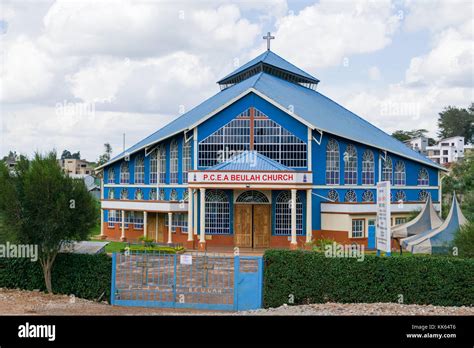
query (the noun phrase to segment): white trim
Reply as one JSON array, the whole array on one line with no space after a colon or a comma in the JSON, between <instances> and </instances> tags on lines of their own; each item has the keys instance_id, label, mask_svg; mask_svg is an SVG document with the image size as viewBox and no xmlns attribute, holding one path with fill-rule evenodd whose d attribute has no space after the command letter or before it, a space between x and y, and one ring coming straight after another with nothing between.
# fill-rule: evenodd
<instances>
[{"instance_id":1,"label":"white trim","mask_svg":"<svg viewBox=\"0 0 474 348\"><path fill-rule=\"evenodd\" d=\"M198 130L196 126L193 131L193 170L197 170L198 166L197 167L198 161Z\"/></svg>"},{"instance_id":2,"label":"white trim","mask_svg":"<svg viewBox=\"0 0 474 348\"><path fill-rule=\"evenodd\" d=\"M105 184L104 187L109 188L122 188L120 187L127 188L187 188L189 184L158 184L160 185L154 184Z\"/></svg>"},{"instance_id":3,"label":"white trim","mask_svg":"<svg viewBox=\"0 0 474 348\"><path fill-rule=\"evenodd\" d=\"M318 141L313 135L313 140L319 145L321 145L323 134L324 132L318 129L314 129L319 133L320 133L320 137Z\"/></svg>"},{"instance_id":4,"label":"white trim","mask_svg":"<svg viewBox=\"0 0 474 348\"><path fill-rule=\"evenodd\" d=\"M376 189L376 185L313 185L312 188L315 189ZM417 190L415 189L431 190L438 189L438 186L392 186L392 189Z\"/></svg>"},{"instance_id":5,"label":"white trim","mask_svg":"<svg viewBox=\"0 0 474 348\"><path fill-rule=\"evenodd\" d=\"M308 171L312 171L312 138L313 140L312 134L312 130L309 126L307 129L308 134L307 139L307 167Z\"/></svg>"},{"instance_id":6,"label":"white trim","mask_svg":"<svg viewBox=\"0 0 474 348\"><path fill-rule=\"evenodd\" d=\"M345 203L329 203L321 202L321 214L326 213L338 213L353 214L357 213L368 214L376 214L377 207L376 203L367 204ZM390 208L392 213L409 213L416 210L421 210L425 206L425 202L421 202L412 204L400 204L395 202L390 204ZM434 203L435 210L439 211L439 203Z\"/></svg>"},{"instance_id":7,"label":"white trim","mask_svg":"<svg viewBox=\"0 0 474 348\"><path fill-rule=\"evenodd\" d=\"M159 212L168 211L183 212L187 212L188 208L188 203L182 202L145 202L141 201L139 202L122 200L105 200L101 202L101 209L114 210L142 211Z\"/></svg>"}]
</instances>

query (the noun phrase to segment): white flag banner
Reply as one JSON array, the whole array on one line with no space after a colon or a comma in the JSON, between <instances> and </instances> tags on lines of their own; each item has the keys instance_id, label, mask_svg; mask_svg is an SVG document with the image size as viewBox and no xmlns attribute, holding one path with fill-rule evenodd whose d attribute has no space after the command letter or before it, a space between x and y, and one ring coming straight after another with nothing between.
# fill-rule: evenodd
<instances>
[{"instance_id":1,"label":"white flag banner","mask_svg":"<svg viewBox=\"0 0 474 348\"><path fill-rule=\"evenodd\" d=\"M377 215L376 238L376 246L377 250L383 251L390 254L391 248L391 213L390 206L391 202L390 195L390 181L385 181L377 183Z\"/></svg>"}]
</instances>

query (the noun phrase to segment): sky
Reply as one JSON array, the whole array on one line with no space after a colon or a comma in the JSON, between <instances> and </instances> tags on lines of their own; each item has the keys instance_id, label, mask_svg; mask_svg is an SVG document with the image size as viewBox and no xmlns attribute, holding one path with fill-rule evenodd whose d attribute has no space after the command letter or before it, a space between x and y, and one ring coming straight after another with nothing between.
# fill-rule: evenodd
<instances>
[{"instance_id":1,"label":"sky","mask_svg":"<svg viewBox=\"0 0 474 348\"><path fill-rule=\"evenodd\" d=\"M70 0L66 1L21 0L13 1L0 0L0 158L11 150L30 156L36 151L45 152L55 148L59 154L65 149L74 152L80 151L83 158L95 162L103 151L103 143L111 143L114 155L122 151L123 132L129 147L219 91L216 81L266 50L266 41L261 38L269 31L276 37L271 43L271 50L321 80L318 91L389 133L399 129L427 128L430 136L436 137L438 113L448 106L467 107L474 99L474 7L470 0L418 1L407 0L231 1Z\"/></svg>"}]
</instances>

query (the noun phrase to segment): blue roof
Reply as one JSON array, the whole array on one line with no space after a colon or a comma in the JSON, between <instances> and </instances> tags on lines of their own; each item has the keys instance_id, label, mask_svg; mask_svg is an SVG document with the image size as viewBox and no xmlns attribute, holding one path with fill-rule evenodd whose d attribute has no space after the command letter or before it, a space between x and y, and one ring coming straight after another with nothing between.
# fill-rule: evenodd
<instances>
[{"instance_id":1,"label":"blue roof","mask_svg":"<svg viewBox=\"0 0 474 348\"><path fill-rule=\"evenodd\" d=\"M198 123L206 116L230 102L240 95L252 88L282 106L293 105L294 109L293 113L289 113L299 117L303 121L322 131L390 152L425 164L442 170L446 169L397 140L362 118L353 113L332 100L316 91L271 75L264 72L260 72L239 83L221 91L136 144L129 148L124 152L116 156L104 165L97 167L99 169L125 156L176 134L190 129L190 127Z\"/></svg>"},{"instance_id":2,"label":"blue roof","mask_svg":"<svg viewBox=\"0 0 474 348\"><path fill-rule=\"evenodd\" d=\"M311 80L316 83L320 80L295 66L276 54L271 51L267 50L267 51L243 65L217 82L220 83L260 63L263 63L274 66L278 68L303 77L307 79Z\"/></svg>"},{"instance_id":3,"label":"blue roof","mask_svg":"<svg viewBox=\"0 0 474 348\"><path fill-rule=\"evenodd\" d=\"M256 151L243 151L243 152L232 157L226 161L209 168L207 170L237 171L295 171L261 154Z\"/></svg>"}]
</instances>

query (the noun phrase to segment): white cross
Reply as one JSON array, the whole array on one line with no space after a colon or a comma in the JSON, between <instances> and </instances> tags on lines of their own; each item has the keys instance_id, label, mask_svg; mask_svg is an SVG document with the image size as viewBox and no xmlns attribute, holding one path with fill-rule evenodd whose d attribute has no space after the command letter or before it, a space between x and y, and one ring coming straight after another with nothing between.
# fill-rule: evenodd
<instances>
[{"instance_id":1,"label":"white cross","mask_svg":"<svg viewBox=\"0 0 474 348\"><path fill-rule=\"evenodd\" d=\"M270 50L270 40L275 39L275 37L270 35L272 34L269 31L266 36L263 37L263 39L267 40L267 50Z\"/></svg>"}]
</instances>

